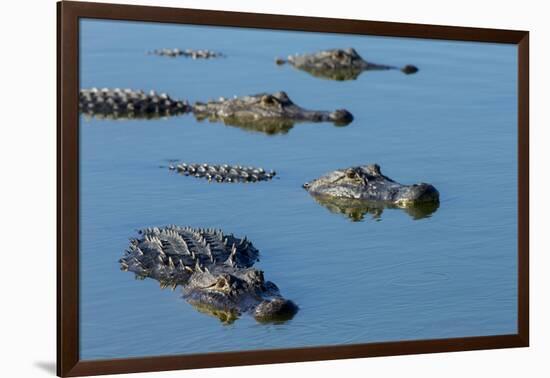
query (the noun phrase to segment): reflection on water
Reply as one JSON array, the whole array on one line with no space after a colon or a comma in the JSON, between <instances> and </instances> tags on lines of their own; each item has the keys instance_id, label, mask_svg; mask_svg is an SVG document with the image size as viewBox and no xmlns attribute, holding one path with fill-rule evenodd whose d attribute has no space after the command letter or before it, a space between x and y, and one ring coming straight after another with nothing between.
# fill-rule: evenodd
<instances>
[{"instance_id":1,"label":"reflection on water","mask_svg":"<svg viewBox=\"0 0 550 378\"><path fill-rule=\"evenodd\" d=\"M213 123L216 122L221 122L225 125L235 127L248 132L258 133L262 133L270 136L287 134L299 121L296 121L288 119L276 119L274 118L260 119L230 117L222 118L202 117L196 117L199 122L206 120L208 120ZM332 123L333 127L345 127L347 124Z\"/></svg>"},{"instance_id":2,"label":"reflection on water","mask_svg":"<svg viewBox=\"0 0 550 378\"><path fill-rule=\"evenodd\" d=\"M438 210L439 206L439 202L430 202L420 203L405 207L390 203L344 198L330 196L312 195L316 202L327 208L331 212L337 214L342 214L354 222L363 221L366 214L371 216L373 220L380 220L385 209L399 209L405 212L414 220L419 220L430 216Z\"/></svg>"},{"instance_id":3,"label":"reflection on water","mask_svg":"<svg viewBox=\"0 0 550 378\"><path fill-rule=\"evenodd\" d=\"M363 73L364 69L349 67L351 68L342 68L324 69L316 67L310 66L303 67L297 68L308 73L313 76L319 78L340 81L351 80L355 80Z\"/></svg>"},{"instance_id":4,"label":"reflection on water","mask_svg":"<svg viewBox=\"0 0 550 378\"><path fill-rule=\"evenodd\" d=\"M295 123L294 121L286 119L255 119L247 118L227 117L223 119L203 116L205 117L198 116L195 118L200 122L207 120L212 123L217 122L221 122L225 125L239 128L245 131L252 132L263 133L269 135L286 134L294 127Z\"/></svg>"},{"instance_id":5,"label":"reflection on water","mask_svg":"<svg viewBox=\"0 0 550 378\"><path fill-rule=\"evenodd\" d=\"M199 302L188 302L198 311L203 314L219 319L222 324L227 325L233 324L239 317L238 311L234 310L223 310L209 306L206 304Z\"/></svg>"}]
</instances>

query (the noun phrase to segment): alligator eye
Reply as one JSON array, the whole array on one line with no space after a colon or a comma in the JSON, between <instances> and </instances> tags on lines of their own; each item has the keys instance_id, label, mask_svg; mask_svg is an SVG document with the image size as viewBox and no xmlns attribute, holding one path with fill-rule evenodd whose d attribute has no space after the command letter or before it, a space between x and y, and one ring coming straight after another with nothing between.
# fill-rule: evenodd
<instances>
[{"instance_id":1,"label":"alligator eye","mask_svg":"<svg viewBox=\"0 0 550 378\"><path fill-rule=\"evenodd\" d=\"M351 179L357 178L358 176L356 172L354 171L347 171L346 173L346 177L350 178Z\"/></svg>"},{"instance_id":2,"label":"alligator eye","mask_svg":"<svg viewBox=\"0 0 550 378\"><path fill-rule=\"evenodd\" d=\"M342 50L338 50L334 52L333 55L334 58L340 59L344 58L345 55L343 51Z\"/></svg>"},{"instance_id":3,"label":"alligator eye","mask_svg":"<svg viewBox=\"0 0 550 378\"><path fill-rule=\"evenodd\" d=\"M261 99L262 104L267 105L273 105L277 103L276 99L273 96L269 95L265 95L267 96L263 96Z\"/></svg>"},{"instance_id":4,"label":"alligator eye","mask_svg":"<svg viewBox=\"0 0 550 378\"><path fill-rule=\"evenodd\" d=\"M222 290L225 289L228 285L229 287L228 282L225 278L221 277L216 281L215 288L219 290Z\"/></svg>"}]
</instances>

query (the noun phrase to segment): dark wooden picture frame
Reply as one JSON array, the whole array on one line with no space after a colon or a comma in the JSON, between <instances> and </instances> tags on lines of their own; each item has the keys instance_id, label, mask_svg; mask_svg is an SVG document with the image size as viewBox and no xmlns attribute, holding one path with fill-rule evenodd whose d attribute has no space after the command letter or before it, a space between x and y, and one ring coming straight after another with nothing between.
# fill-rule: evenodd
<instances>
[{"instance_id":1,"label":"dark wooden picture frame","mask_svg":"<svg viewBox=\"0 0 550 378\"><path fill-rule=\"evenodd\" d=\"M529 32L413 24L227 12L63 1L57 4L58 27L57 78L57 168L57 241L58 245L57 266L57 375L62 376L74 376L155 371L228 366L414 354L529 346L529 69ZM78 102L79 80L79 18L140 21L290 30L470 41L514 44L518 46L518 144L517 148L518 170L518 333L506 335L425 340L268 350L89 361L79 360L79 117Z\"/></svg>"}]
</instances>

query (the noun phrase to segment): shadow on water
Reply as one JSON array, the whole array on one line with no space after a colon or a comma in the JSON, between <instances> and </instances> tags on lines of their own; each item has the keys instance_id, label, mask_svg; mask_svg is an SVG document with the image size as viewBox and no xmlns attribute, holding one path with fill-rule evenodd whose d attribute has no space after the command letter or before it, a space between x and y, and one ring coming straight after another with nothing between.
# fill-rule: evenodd
<instances>
[{"instance_id":1,"label":"shadow on water","mask_svg":"<svg viewBox=\"0 0 550 378\"><path fill-rule=\"evenodd\" d=\"M319 196L311 195L315 200L331 212L337 214L342 214L353 222L364 221L365 215L369 214L373 220L381 220L384 209L398 209L402 210L406 213L414 220L419 220L429 217L439 209L439 202L434 202L424 203L412 206L402 207L392 204L345 198L339 198L324 196Z\"/></svg>"}]
</instances>

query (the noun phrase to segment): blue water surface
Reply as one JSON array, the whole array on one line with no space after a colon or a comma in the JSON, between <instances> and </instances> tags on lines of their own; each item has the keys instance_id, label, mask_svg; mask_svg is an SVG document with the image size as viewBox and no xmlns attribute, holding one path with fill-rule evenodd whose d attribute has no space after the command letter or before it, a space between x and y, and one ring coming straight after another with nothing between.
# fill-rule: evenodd
<instances>
[{"instance_id":1,"label":"blue water surface","mask_svg":"<svg viewBox=\"0 0 550 378\"><path fill-rule=\"evenodd\" d=\"M516 47L511 45L249 29L88 20L80 21L80 87L152 89L191 101L283 90L300 106L312 109L348 109L356 118L348 127L308 123L298 124L285 134L269 135L212 122L199 122L191 115L154 120L109 121L80 117L80 217L80 357L85 360L112 358L264 349L517 333L517 287L517 132ZM183 300L179 291L161 290L155 280L136 281L131 273L120 271L118 261L138 228L170 224L213 227L251 239L262 255L257 267L301 308L295 318L283 324L262 325L246 315L229 325L197 311ZM367 214L359 223L319 205L300 185L333 169L376 162L381 165L383 173L402 183L430 182L441 192L441 206L432 216L416 220L402 210L386 209L377 220ZM274 57L337 47L353 47L368 61L398 66L413 64L421 68L417 74L407 76L397 71L365 72L356 80L340 82L320 79L286 65L275 66ZM256 184L218 184L168 173L168 160L253 165L276 170L278 179ZM147 51L165 47L209 49L226 53L226 58L206 60L176 59L147 55Z\"/></svg>"}]
</instances>

